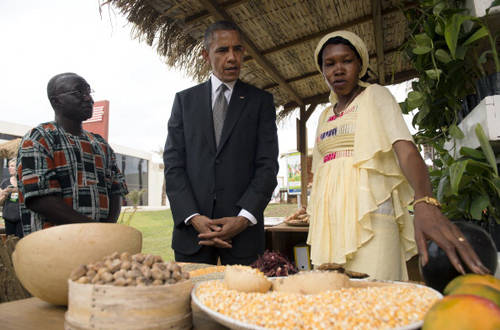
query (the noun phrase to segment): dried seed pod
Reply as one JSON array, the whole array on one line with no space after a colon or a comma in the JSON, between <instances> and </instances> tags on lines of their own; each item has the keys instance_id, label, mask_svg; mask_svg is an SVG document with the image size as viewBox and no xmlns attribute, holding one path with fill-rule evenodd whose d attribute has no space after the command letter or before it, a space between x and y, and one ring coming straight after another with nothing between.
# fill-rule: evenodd
<instances>
[{"instance_id":1,"label":"dried seed pod","mask_svg":"<svg viewBox=\"0 0 500 330\"><path fill-rule=\"evenodd\" d=\"M175 269L175 264L174 262L171 262L167 263L167 270L171 272L173 272Z\"/></svg>"},{"instance_id":2,"label":"dried seed pod","mask_svg":"<svg viewBox=\"0 0 500 330\"><path fill-rule=\"evenodd\" d=\"M162 263L155 263L153 266L158 268L163 271L165 271L167 269L167 265L165 263L161 262Z\"/></svg>"},{"instance_id":3,"label":"dried seed pod","mask_svg":"<svg viewBox=\"0 0 500 330\"><path fill-rule=\"evenodd\" d=\"M101 279L106 283L112 282L114 278L113 279L113 275L109 272L107 272L102 274L101 275Z\"/></svg>"},{"instance_id":4,"label":"dried seed pod","mask_svg":"<svg viewBox=\"0 0 500 330\"><path fill-rule=\"evenodd\" d=\"M100 274L96 274L96 275L93 279L92 277L91 283L94 284L98 284L99 281L101 281L101 276Z\"/></svg>"},{"instance_id":5,"label":"dried seed pod","mask_svg":"<svg viewBox=\"0 0 500 330\"><path fill-rule=\"evenodd\" d=\"M97 270L105 266L104 262L103 261L99 261L94 264L96 272L97 271L99 271Z\"/></svg>"},{"instance_id":6,"label":"dried seed pod","mask_svg":"<svg viewBox=\"0 0 500 330\"><path fill-rule=\"evenodd\" d=\"M155 257L154 255L154 262L157 263L163 263L163 260L161 256L156 255Z\"/></svg>"},{"instance_id":7,"label":"dried seed pod","mask_svg":"<svg viewBox=\"0 0 500 330\"><path fill-rule=\"evenodd\" d=\"M182 279L182 277L181 272L180 272L176 270L176 272L175 270L172 274L172 279L175 279L173 280L178 281Z\"/></svg>"},{"instance_id":8,"label":"dried seed pod","mask_svg":"<svg viewBox=\"0 0 500 330\"><path fill-rule=\"evenodd\" d=\"M145 286L146 284L146 282L144 278L143 277L139 277L137 278L136 279L136 285L139 286Z\"/></svg>"},{"instance_id":9,"label":"dried seed pod","mask_svg":"<svg viewBox=\"0 0 500 330\"><path fill-rule=\"evenodd\" d=\"M126 285L129 286L135 286L136 284L136 282L134 278L126 278L125 281L126 281Z\"/></svg>"},{"instance_id":10,"label":"dried seed pod","mask_svg":"<svg viewBox=\"0 0 500 330\"><path fill-rule=\"evenodd\" d=\"M92 269L89 269L86 274L87 277L92 278L97 274L96 270Z\"/></svg>"},{"instance_id":11,"label":"dried seed pod","mask_svg":"<svg viewBox=\"0 0 500 330\"><path fill-rule=\"evenodd\" d=\"M143 262L145 257L144 254L140 253L136 254L132 256L132 260L137 262L141 263Z\"/></svg>"},{"instance_id":12,"label":"dried seed pod","mask_svg":"<svg viewBox=\"0 0 500 330\"><path fill-rule=\"evenodd\" d=\"M148 266L144 265L145 266L141 267L141 271L143 276L147 279L151 278L152 274L151 270Z\"/></svg>"},{"instance_id":13,"label":"dried seed pod","mask_svg":"<svg viewBox=\"0 0 500 330\"><path fill-rule=\"evenodd\" d=\"M131 269L133 270L135 269L139 269L139 271L142 266L142 264L138 262L134 261L132 261L131 265Z\"/></svg>"},{"instance_id":14,"label":"dried seed pod","mask_svg":"<svg viewBox=\"0 0 500 330\"><path fill-rule=\"evenodd\" d=\"M134 279L142 276L142 273L137 269L133 269L128 271L127 271L125 276L128 278L132 278Z\"/></svg>"},{"instance_id":15,"label":"dried seed pod","mask_svg":"<svg viewBox=\"0 0 500 330\"><path fill-rule=\"evenodd\" d=\"M120 259L123 261L130 261L131 256L130 255L128 252L124 252L120 255Z\"/></svg>"},{"instance_id":16,"label":"dried seed pod","mask_svg":"<svg viewBox=\"0 0 500 330\"><path fill-rule=\"evenodd\" d=\"M79 278L76 282L82 284L86 284L90 282L89 278L87 276L83 276Z\"/></svg>"},{"instance_id":17,"label":"dried seed pod","mask_svg":"<svg viewBox=\"0 0 500 330\"><path fill-rule=\"evenodd\" d=\"M148 256L147 254L143 262L143 265L145 265L149 267L151 267L154 262L155 258L154 256L149 254Z\"/></svg>"},{"instance_id":18,"label":"dried seed pod","mask_svg":"<svg viewBox=\"0 0 500 330\"><path fill-rule=\"evenodd\" d=\"M105 267L109 269L111 269L112 265L112 261L114 260L111 259L106 259L104 262Z\"/></svg>"},{"instance_id":19,"label":"dried seed pod","mask_svg":"<svg viewBox=\"0 0 500 330\"><path fill-rule=\"evenodd\" d=\"M163 280L165 275L164 274L161 270L157 269L155 269L151 271L152 277L155 280Z\"/></svg>"},{"instance_id":20,"label":"dried seed pod","mask_svg":"<svg viewBox=\"0 0 500 330\"><path fill-rule=\"evenodd\" d=\"M109 257L112 259L115 259L120 257L119 253L117 252L112 253Z\"/></svg>"},{"instance_id":21,"label":"dried seed pod","mask_svg":"<svg viewBox=\"0 0 500 330\"><path fill-rule=\"evenodd\" d=\"M158 286L159 285L163 285L163 281L161 280L156 279L156 281L155 279L152 283L152 285Z\"/></svg>"},{"instance_id":22,"label":"dried seed pod","mask_svg":"<svg viewBox=\"0 0 500 330\"><path fill-rule=\"evenodd\" d=\"M116 286L126 286L127 284L126 280L123 278L119 278L115 280L113 284Z\"/></svg>"},{"instance_id":23,"label":"dried seed pod","mask_svg":"<svg viewBox=\"0 0 500 330\"><path fill-rule=\"evenodd\" d=\"M97 272L97 274L101 275L102 274L108 272L110 272L109 268L105 267L101 267L103 268L99 268Z\"/></svg>"},{"instance_id":24,"label":"dried seed pod","mask_svg":"<svg viewBox=\"0 0 500 330\"><path fill-rule=\"evenodd\" d=\"M108 267L112 273L116 272L117 271L121 268L121 263L123 262L119 259L114 259Z\"/></svg>"},{"instance_id":25,"label":"dried seed pod","mask_svg":"<svg viewBox=\"0 0 500 330\"><path fill-rule=\"evenodd\" d=\"M116 279L121 278L125 279L126 271L122 269L118 271L113 274L113 277L116 281Z\"/></svg>"},{"instance_id":26,"label":"dried seed pod","mask_svg":"<svg viewBox=\"0 0 500 330\"><path fill-rule=\"evenodd\" d=\"M86 274L87 272L87 267L84 265L80 265L79 267L73 270L70 276L70 279L74 281L75 281Z\"/></svg>"},{"instance_id":27,"label":"dried seed pod","mask_svg":"<svg viewBox=\"0 0 500 330\"><path fill-rule=\"evenodd\" d=\"M131 262L127 260L123 260L125 261L122 261L121 265L121 269L124 270L130 270L132 266Z\"/></svg>"}]
</instances>

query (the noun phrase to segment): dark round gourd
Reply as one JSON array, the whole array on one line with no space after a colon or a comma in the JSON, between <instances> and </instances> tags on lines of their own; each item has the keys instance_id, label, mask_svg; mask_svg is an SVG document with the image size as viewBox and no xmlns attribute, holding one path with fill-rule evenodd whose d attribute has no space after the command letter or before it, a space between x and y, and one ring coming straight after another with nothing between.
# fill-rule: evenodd
<instances>
[{"instance_id":1,"label":"dark round gourd","mask_svg":"<svg viewBox=\"0 0 500 330\"><path fill-rule=\"evenodd\" d=\"M423 268L420 264L420 272L426 284L427 285L441 292L450 281L461 274L453 267L446 254L433 240L428 246L429 261ZM498 260L497 249L490 235L485 230L478 226L467 222L454 222L462 232L484 265L494 274L497 267ZM468 274L472 272L462 260L463 267Z\"/></svg>"}]
</instances>

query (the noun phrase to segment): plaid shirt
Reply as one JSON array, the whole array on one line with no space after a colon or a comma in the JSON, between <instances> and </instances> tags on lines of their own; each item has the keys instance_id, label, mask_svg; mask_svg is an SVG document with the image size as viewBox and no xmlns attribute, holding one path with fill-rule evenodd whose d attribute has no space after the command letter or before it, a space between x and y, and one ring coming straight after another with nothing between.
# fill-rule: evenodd
<instances>
[{"instance_id":1,"label":"plaid shirt","mask_svg":"<svg viewBox=\"0 0 500 330\"><path fill-rule=\"evenodd\" d=\"M39 125L26 134L22 140L17 159L17 174L20 192L19 199L24 235L53 225L41 215L26 208L25 201L33 197L52 195L60 196L64 202L78 212L97 222L108 218L109 212L109 199L111 195L118 194L125 196L128 192L124 177L117 167L114 152L107 142L100 136L84 130L80 136L75 136L68 133L55 122L47 122Z\"/></svg>"}]
</instances>

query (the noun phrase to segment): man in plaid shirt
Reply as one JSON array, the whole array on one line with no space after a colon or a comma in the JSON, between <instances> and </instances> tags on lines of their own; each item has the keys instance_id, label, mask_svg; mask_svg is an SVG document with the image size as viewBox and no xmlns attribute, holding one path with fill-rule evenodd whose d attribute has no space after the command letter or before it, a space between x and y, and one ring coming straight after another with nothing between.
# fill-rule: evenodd
<instances>
[{"instance_id":1,"label":"man in plaid shirt","mask_svg":"<svg viewBox=\"0 0 500 330\"><path fill-rule=\"evenodd\" d=\"M47 86L48 97L55 113L55 121L41 124L29 131L22 140L17 158L17 171L20 193L19 197L21 217L25 235L38 230L55 225L86 222L116 222L120 213L122 196L128 193L124 178L116 165L115 154L107 142L99 135L85 131L82 127L82 122L92 116L93 106L92 91L86 80L74 73L63 73L52 77Z\"/></svg>"}]
</instances>

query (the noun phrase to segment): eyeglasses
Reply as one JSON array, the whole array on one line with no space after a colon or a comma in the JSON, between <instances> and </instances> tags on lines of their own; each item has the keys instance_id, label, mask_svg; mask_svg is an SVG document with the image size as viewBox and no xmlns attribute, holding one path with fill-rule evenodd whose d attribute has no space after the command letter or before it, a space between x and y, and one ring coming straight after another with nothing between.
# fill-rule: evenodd
<instances>
[{"instance_id":1,"label":"eyeglasses","mask_svg":"<svg viewBox=\"0 0 500 330\"><path fill-rule=\"evenodd\" d=\"M78 90L66 92L55 95L54 96L54 97L57 96L65 95L74 94L79 97L82 98L87 95L87 96L91 96L93 95L95 91L93 89L89 89L87 90Z\"/></svg>"}]
</instances>

